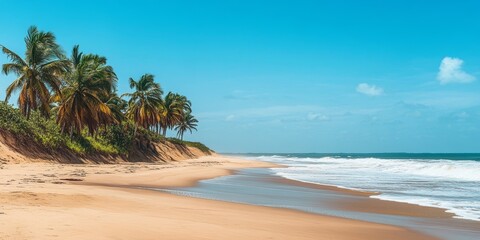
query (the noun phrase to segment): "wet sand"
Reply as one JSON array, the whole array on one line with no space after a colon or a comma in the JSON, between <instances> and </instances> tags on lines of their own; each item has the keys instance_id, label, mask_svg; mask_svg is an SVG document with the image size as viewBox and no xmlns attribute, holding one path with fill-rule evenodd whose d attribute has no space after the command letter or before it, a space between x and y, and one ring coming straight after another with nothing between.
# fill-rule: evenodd
<instances>
[{"instance_id":1,"label":"wet sand","mask_svg":"<svg viewBox=\"0 0 480 240\"><path fill-rule=\"evenodd\" d=\"M322 190L332 191L343 194L346 196L358 196L360 197L352 198L342 197L335 200L335 202L331 203L331 206L337 208L351 211L375 213L406 216L433 218L451 218L455 215L444 211L444 209L431 207L422 206L411 204L370 198L368 197L376 195L378 193L358 191L331 186L315 184L291 180L289 179L274 177L270 180L278 183L311 188Z\"/></svg>"}]
</instances>

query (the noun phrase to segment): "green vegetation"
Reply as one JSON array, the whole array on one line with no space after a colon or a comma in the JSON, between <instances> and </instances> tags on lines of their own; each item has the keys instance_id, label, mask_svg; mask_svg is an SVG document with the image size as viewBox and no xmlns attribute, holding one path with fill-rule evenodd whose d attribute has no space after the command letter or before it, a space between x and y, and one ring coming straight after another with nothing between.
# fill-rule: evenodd
<instances>
[{"instance_id":1,"label":"green vegetation","mask_svg":"<svg viewBox=\"0 0 480 240\"><path fill-rule=\"evenodd\" d=\"M191 102L184 96L170 92L164 97L160 84L156 83L152 74L145 74L137 81L131 78L129 80L133 92L119 96L116 91L117 76L105 57L94 54L85 54L79 50L79 45L74 46L70 58L66 57L62 49L57 43L53 33L40 31L35 27L30 27L25 38L26 50L24 58L4 46L0 45L2 51L12 62L3 64L2 71L6 75L13 74L17 77L7 89L5 102L0 102L0 130L5 130L14 134L32 138L36 143L53 150L64 149L79 154L99 153L128 155L136 144L165 141L198 148L205 152L211 151L202 143L183 141L184 132L195 130L198 122L192 114ZM19 91L18 109L6 103L15 91ZM175 130L179 139L165 137L168 129Z\"/></svg>"},{"instance_id":2,"label":"green vegetation","mask_svg":"<svg viewBox=\"0 0 480 240\"><path fill-rule=\"evenodd\" d=\"M212 150L203 144L199 142L195 142L185 141L175 138L167 138L166 140L172 143L177 144L183 145L186 146L193 147L197 148L203 152L209 153L208 152L212 151Z\"/></svg>"},{"instance_id":3,"label":"green vegetation","mask_svg":"<svg viewBox=\"0 0 480 240\"><path fill-rule=\"evenodd\" d=\"M89 136L85 133L71 137L61 133L60 127L56 124L55 117L46 118L37 111L32 111L29 120L17 109L9 105L4 102L0 102L0 128L16 135L32 138L38 144L52 150L61 149L67 149L79 154L95 153L114 154L127 154L133 143L132 135L128 131L129 126L126 123L121 125L111 126L101 130L95 137Z\"/></svg>"}]
</instances>

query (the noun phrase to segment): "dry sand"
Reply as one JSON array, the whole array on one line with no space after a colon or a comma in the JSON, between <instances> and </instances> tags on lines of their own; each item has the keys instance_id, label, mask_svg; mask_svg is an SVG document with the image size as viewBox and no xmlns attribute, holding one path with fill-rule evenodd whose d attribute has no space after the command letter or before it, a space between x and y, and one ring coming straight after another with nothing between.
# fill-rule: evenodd
<instances>
[{"instance_id":1,"label":"dry sand","mask_svg":"<svg viewBox=\"0 0 480 240\"><path fill-rule=\"evenodd\" d=\"M178 196L159 192L131 188L135 186L164 187L193 185L198 180L230 174L235 169L251 167L273 167L268 163L256 162L212 156L160 165L156 164L84 165L45 164L40 163L8 164L0 165L0 239L233 239L365 239L434 239L427 236L397 227L305 213L291 210L246 205Z\"/></svg>"}]
</instances>

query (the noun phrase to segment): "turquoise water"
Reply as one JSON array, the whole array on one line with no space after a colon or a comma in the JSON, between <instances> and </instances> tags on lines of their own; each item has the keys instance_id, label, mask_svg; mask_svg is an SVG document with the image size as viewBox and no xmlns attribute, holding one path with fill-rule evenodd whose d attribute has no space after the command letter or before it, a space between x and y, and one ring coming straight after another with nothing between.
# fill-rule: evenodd
<instances>
[{"instance_id":1,"label":"turquoise water","mask_svg":"<svg viewBox=\"0 0 480 240\"><path fill-rule=\"evenodd\" d=\"M368 158L391 159L413 159L436 160L440 159L455 160L465 160L480 161L480 153L244 153L240 154L228 154L226 155L247 156L255 157L264 156L278 156L287 157L310 158L334 157L337 158Z\"/></svg>"},{"instance_id":2,"label":"turquoise water","mask_svg":"<svg viewBox=\"0 0 480 240\"><path fill-rule=\"evenodd\" d=\"M299 181L336 186L344 188L374 192L380 193L371 197L387 200L410 203L419 205L443 208L452 213L458 218L480 221L480 154L472 153L449 154L411 153L373 153L369 154L347 153L303 153L299 154L242 154L244 156L252 159L279 163L290 167L284 168L272 169L276 175Z\"/></svg>"}]
</instances>

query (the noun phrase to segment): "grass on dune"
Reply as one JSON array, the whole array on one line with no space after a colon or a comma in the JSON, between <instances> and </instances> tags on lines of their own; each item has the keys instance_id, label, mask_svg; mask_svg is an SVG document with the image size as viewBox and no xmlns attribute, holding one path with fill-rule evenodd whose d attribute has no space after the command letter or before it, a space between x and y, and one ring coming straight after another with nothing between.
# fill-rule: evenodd
<instances>
[{"instance_id":1,"label":"grass on dune","mask_svg":"<svg viewBox=\"0 0 480 240\"><path fill-rule=\"evenodd\" d=\"M175 138L168 138L167 140L175 144L186 145L184 146L194 147L202 151L207 153L213 151L205 145L199 142L193 142L182 140Z\"/></svg>"}]
</instances>

